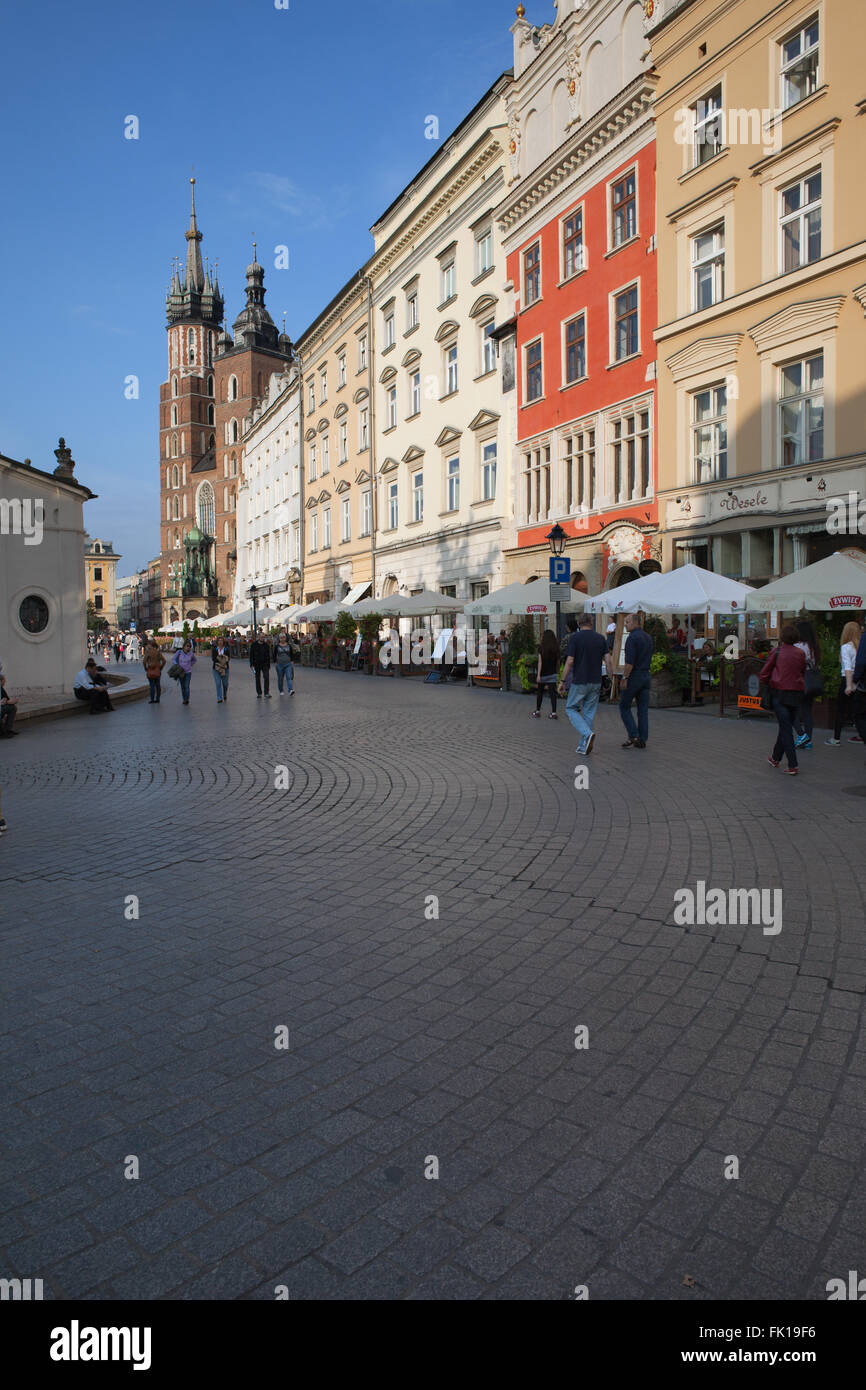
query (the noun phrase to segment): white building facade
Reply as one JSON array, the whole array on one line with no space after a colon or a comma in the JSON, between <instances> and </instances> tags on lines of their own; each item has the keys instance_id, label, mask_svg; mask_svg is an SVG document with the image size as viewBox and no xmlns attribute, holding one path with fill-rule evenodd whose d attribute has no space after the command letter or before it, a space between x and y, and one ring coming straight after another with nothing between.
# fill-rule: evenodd
<instances>
[{"instance_id":1,"label":"white building facade","mask_svg":"<svg viewBox=\"0 0 866 1390\"><path fill-rule=\"evenodd\" d=\"M499 586L513 505L509 471L512 411L503 404L502 375L494 329L511 315L504 254L492 210L503 196L508 158L505 101L512 77L503 75L372 228L375 249L367 268L373 287L375 423L375 597L434 588L468 600Z\"/></svg>"},{"instance_id":2,"label":"white building facade","mask_svg":"<svg viewBox=\"0 0 866 1390\"><path fill-rule=\"evenodd\" d=\"M242 474L237 496L237 562L233 607L236 611L249 606L249 586L275 585L267 600L268 606L291 603L300 599L303 561L300 391L296 372L272 374L264 400L247 419Z\"/></svg>"}]
</instances>

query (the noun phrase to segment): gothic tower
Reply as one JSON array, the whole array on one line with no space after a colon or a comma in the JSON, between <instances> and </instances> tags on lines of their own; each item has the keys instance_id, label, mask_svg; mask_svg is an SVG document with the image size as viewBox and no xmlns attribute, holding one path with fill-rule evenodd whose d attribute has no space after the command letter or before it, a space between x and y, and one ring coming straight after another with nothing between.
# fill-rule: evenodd
<instances>
[{"instance_id":1,"label":"gothic tower","mask_svg":"<svg viewBox=\"0 0 866 1390\"><path fill-rule=\"evenodd\" d=\"M195 179L191 179L192 205L184 269L175 263L166 299L169 377L160 387L160 468L162 619L164 625L177 618L202 619L222 611L231 595L231 584L226 585L216 565L215 419L216 383L214 365L224 306L216 275L202 263L201 248L202 235L197 226L194 196Z\"/></svg>"}]
</instances>

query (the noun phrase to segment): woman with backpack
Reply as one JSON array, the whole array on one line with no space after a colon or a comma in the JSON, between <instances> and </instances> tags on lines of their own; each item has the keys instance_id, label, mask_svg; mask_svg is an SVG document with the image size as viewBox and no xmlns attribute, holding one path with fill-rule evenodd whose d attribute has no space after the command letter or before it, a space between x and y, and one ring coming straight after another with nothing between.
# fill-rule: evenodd
<instances>
[{"instance_id":1,"label":"woman with backpack","mask_svg":"<svg viewBox=\"0 0 866 1390\"><path fill-rule=\"evenodd\" d=\"M820 644L812 623L804 620L797 623L797 628L800 640L795 644L803 652L806 659L803 697L794 719L794 730L797 735L796 748L812 749L813 719L813 702L816 696L823 694L823 679L820 669L821 653Z\"/></svg>"},{"instance_id":2,"label":"woman with backpack","mask_svg":"<svg viewBox=\"0 0 866 1390\"><path fill-rule=\"evenodd\" d=\"M787 773L795 776L798 772L793 723L803 697L806 656L797 642L800 635L796 626L790 623L782 628L780 643L773 651L759 674L759 683L769 685L773 711L777 717L778 733L774 749L767 761L778 769L784 752L788 761Z\"/></svg>"},{"instance_id":3,"label":"woman with backpack","mask_svg":"<svg viewBox=\"0 0 866 1390\"><path fill-rule=\"evenodd\" d=\"M548 717L557 720L557 697L556 690L558 679L560 657L559 646L555 633L548 628L543 634L538 650L536 686L536 710L532 713L533 718L541 718L541 708L545 691L549 692L552 710Z\"/></svg>"}]
</instances>

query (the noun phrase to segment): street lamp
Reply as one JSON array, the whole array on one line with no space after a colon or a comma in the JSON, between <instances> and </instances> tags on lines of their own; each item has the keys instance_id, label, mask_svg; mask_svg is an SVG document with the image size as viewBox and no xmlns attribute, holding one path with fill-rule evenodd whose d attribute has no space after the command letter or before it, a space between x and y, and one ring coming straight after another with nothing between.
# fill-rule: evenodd
<instances>
[{"instance_id":1,"label":"street lamp","mask_svg":"<svg viewBox=\"0 0 866 1390\"><path fill-rule=\"evenodd\" d=\"M249 595L252 600L253 634L253 640L255 640L257 635L257 586L254 584L250 586Z\"/></svg>"},{"instance_id":2,"label":"street lamp","mask_svg":"<svg viewBox=\"0 0 866 1390\"><path fill-rule=\"evenodd\" d=\"M560 557L563 553L568 535L557 522L546 537L552 557ZM561 618L561 605L558 599L555 606L556 618L556 634L557 642L560 646L562 639Z\"/></svg>"}]
</instances>

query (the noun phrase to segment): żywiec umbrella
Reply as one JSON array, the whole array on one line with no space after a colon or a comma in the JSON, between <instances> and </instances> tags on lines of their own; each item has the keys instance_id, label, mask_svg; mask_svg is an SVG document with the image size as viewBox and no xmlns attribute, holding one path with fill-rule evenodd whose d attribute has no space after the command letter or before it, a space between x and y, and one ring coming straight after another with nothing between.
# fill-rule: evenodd
<instances>
[{"instance_id":1,"label":"\u017cywiec umbrella","mask_svg":"<svg viewBox=\"0 0 866 1390\"><path fill-rule=\"evenodd\" d=\"M622 586L585 600L585 611L592 613L637 612L679 614L739 614L745 612L747 599L754 591L751 587L695 565L688 564L665 573L656 572Z\"/></svg>"},{"instance_id":2,"label":"\u017cywiec umbrella","mask_svg":"<svg viewBox=\"0 0 866 1390\"><path fill-rule=\"evenodd\" d=\"M748 611L796 613L803 609L821 612L828 612L848 610L863 611L866 606L866 552L840 551L750 593L747 603ZM856 558L861 553L864 559Z\"/></svg>"},{"instance_id":3,"label":"\u017cywiec umbrella","mask_svg":"<svg viewBox=\"0 0 866 1390\"><path fill-rule=\"evenodd\" d=\"M556 612L556 603L550 601L550 584L548 580L538 579L526 584L514 583L464 604L465 617L515 615L535 615L542 616ZM584 595L575 590L575 600L561 603L561 611L574 613L584 609Z\"/></svg>"}]
</instances>

